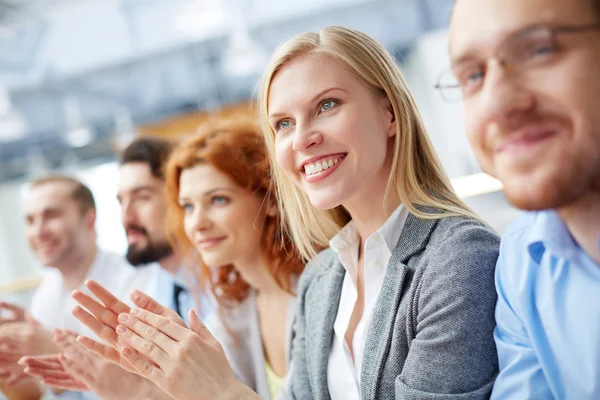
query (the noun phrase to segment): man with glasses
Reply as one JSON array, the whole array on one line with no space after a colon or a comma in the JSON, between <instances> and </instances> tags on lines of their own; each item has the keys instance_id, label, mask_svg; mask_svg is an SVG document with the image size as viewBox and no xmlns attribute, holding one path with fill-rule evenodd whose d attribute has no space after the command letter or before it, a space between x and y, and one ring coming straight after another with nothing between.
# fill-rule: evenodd
<instances>
[{"instance_id":1,"label":"man with glasses","mask_svg":"<svg viewBox=\"0 0 600 400\"><path fill-rule=\"evenodd\" d=\"M507 199L517 207L526 211L504 233L496 275L498 297L495 337L498 351L500 371L491 397L498 399L600 399L600 0L456 0L450 28L451 74L444 75L437 86L447 98L462 97L467 136L484 171L496 177L503 183Z\"/></svg>"}]
</instances>

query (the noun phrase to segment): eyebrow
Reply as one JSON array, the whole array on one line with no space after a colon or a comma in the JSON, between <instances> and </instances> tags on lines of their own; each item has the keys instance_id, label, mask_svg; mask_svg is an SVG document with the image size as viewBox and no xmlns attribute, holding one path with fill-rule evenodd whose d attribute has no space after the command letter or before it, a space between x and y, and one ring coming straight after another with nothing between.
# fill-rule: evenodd
<instances>
[{"instance_id":1,"label":"eyebrow","mask_svg":"<svg viewBox=\"0 0 600 400\"><path fill-rule=\"evenodd\" d=\"M209 196L214 193L220 191L228 191L230 192L237 193L237 191L235 188L223 187L219 187L212 189L205 192L200 195L203 196ZM188 198L188 196L180 196L179 199L180 202Z\"/></svg>"},{"instance_id":2,"label":"eyebrow","mask_svg":"<svg viewBox=\"0 0 600 400\"><path fill-rule=\"evenodd\" d=\"M129 192L133 195L143 191L146 191L155 192L155 188L151 186L145 185L141 186L135 187L127 191ZM116 197L117 197L117 201L121 199L121 195L119 192Z\"/></svg>"},{"instance_id":3,"label":"eyebrow","mask_svg":"<svg viewBox=\"0 0 600 400\"><path fill-rule=\"evenodd\" d=\"M316 95L312 97L312 99L308 102L313 103L319 98L330 92L335 91L342 91L346 93L348 93L348 91L342 88L338 87L331 87L326 89L325 89L320 92ZM275 119L286 115L286 113L279 112L281 113L277 113L269 114L268 118L271 119Z\"/></svg>"}]
</instances>

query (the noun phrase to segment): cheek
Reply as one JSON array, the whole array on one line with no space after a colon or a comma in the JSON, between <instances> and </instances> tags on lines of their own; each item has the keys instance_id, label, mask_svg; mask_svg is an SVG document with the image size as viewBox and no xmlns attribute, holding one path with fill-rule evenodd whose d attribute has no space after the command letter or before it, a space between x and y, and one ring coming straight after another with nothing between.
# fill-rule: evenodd
<instances>
[{"instance_id":1,"label":"cheek","mask_svg":"<svg viewBox=\"0 0 600 400\"><path fill-rule=\"evenodd\" d=\"M193 235L194 221L193 216L188 214L184 214L183 221L183 228L186 235L190 241L193 241Z\"/></svg>"},{"instance_id":2,"label":"cheek","mask_svg":"<svg viewBox=\"0 0 600 400\"><path fill-rule=\"evenodd\" d=\"M292 148L292 142L291 137L283 138L276 140L275 146L276 158L277 163L286 175L290 176L295 175L294 152Z\"/></svg>"}]
</instances>

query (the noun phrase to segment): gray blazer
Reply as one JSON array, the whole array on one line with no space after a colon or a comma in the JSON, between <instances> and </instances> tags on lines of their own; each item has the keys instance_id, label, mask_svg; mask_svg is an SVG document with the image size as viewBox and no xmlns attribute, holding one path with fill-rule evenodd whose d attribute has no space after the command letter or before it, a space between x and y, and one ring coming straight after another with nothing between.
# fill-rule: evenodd
<instances>
[{"instance_id":1,"label":"gray blazer","mask_svg":"<svg viewBox=\"0 0 600 400\"><path fill-rule=\"evenodd\" d=\"M224 311L224 315L218 316L216 312L206 324L210 331L221 344L236 377L266 400L270 399L267 383L264 352L256 303L256 294L253 290L248 297L232 311ZM291 296L288 305L286 328L286 370L289 370L292 340L297 304L296 297Z\"/></svg>"},{"instance_id":2,"label":"gray blazer","mask_svg":"<svg viewBox=\"0 0 600 400\"><path fill-rule=\"evenodd\" d=\"M410 214L389 263L367 334L361 374L360 396L362 400L420 399L453 400L476 400L489 398L498 369L496 350L493 339L495 302L494 271L499 249L499 238L493 231L479 222L458 217L428 220L418 218ZM288 381L278 399L330 399L327 380L328 360L345 271L333 250L327 249L319 254L306 268L299 282L297 329Z\"/></svg>"}]
</instances>

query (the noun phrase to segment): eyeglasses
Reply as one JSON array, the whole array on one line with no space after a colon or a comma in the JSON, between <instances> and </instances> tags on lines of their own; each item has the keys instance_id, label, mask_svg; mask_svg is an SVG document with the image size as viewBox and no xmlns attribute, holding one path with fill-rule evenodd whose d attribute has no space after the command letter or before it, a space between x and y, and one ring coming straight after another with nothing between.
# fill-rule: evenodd
<instances>
[{"instance_id":1,"label":"eyeglasses","mask_svg":"<svg viewBox=\"0 0 600 400\"><path fill-rule=\"evenodd\" d=\"M511 35L497 47L495 54L492 58L497 60L504 69L523 71L532 69L545 65L552 60L560 49L556 38L558 34L577 33L600 29L600 22L592 24L580 26L556 26L552 27L542 26L537 26L518 31ZM459 62L439 76L435 89L439 90L445 100L453 101L469 97L478 91L482 85L488 68L488 62L472 61Z\"/></svg>"}]
</instances>

